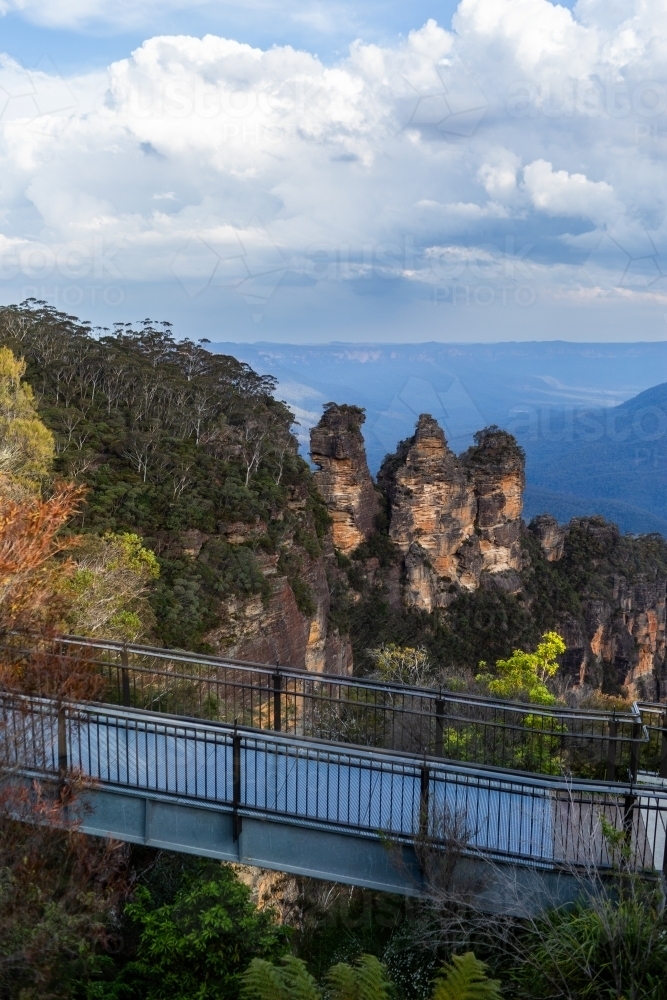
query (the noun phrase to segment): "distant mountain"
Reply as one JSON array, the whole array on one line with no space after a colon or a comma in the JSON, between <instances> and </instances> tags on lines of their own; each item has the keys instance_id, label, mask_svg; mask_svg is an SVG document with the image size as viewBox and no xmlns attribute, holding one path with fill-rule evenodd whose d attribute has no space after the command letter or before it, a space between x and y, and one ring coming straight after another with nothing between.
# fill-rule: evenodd
<instances>
[{"instance_id":1,"label":"distant mountain","mask_svg":"<svg viewBox=\"0 0 667 1000\"><path fill-rule=\"evenodd\" d=\"M652 534L657 533L667 537L667 520L650 512L620 501L601 498L592 499L568 493L560 493L528 485L524 493L524 503L523 514L525 521L529 522L539 514L550 513L562 524L568 523L572 518L591 517L598 514L608 521L616 524L622 533L641 534Z\"/></svg>"},{"instance_id":2,"label":"distant mountain","mask_svg":"<svg viewBox=\"0 0 667 1000\"><path fill-rule=\"evenodd\" d=\"M547 510L563 522L574 516L598 513L619 524L622 530L636 532L658 531L667 535L667 383L661 383L612 408L580 410L575 412L555 411L547 440L542 429L514 430L526 450L529 487L525 512L529 516Z\"/></svg>"}]
</instances>

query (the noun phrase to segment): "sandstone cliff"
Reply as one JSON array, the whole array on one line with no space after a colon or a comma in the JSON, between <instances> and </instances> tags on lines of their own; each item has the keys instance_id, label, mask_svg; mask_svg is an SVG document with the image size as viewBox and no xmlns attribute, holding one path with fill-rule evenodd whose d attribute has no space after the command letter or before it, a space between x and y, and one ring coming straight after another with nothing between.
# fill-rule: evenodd
<instances>
[{"instance_id":1,"label":"sandstone cliff","mask_svg":"<svg viewBox=\"0 0 667 1000\"><path fill-rule=\"evenodd\" d=\"M529 529L538 539L545 556L561 579L577 583L577 605L569 612L557 614L557 626L568 645L562 669L575 690L590 688L623 693L634 699L652 699L667 695L667 634L666 627L667 585L662 542L650 536L636 539L621 536L616 526L597 518L577 518L562 528L547 514L532 521Z\"/></svg>"},{"instance_id":2,"label":"sandstone cliff","mask_svg":"<svg viewBox=\"0 0 667 1000\"><path fill-rule=\"evenodd\" d=\"M330 623L330 579L336 572L334 552L330 528L317 531L307 492L302 485L292 488L285 508L281 513L279 544L269 544L268 525L257 518L255 523L234 522L220 525L216 536L193 530L181 532L177 541L172 539L166 554L195 566L206 567L220 560L221 535L224 540L225 558L238 561L247 574L249 559L257 578L252 592L223 595L217 605L213 624L203 637L207 645L215 653L242 660L275 664L317 672L347 674L352 672L352 651L348 636L340 634Z\"/></svg>"},{"instance_id":3,"label":"sandstone cliff","mask_svg":"<svg viewBox=\"0 0 667 1000\"><path fill-rule=\"evenodd\" d=\"M379 500L369 472L363 439L360 428L365 419L363 411L357 407L330 403L325 406L323 415L318 425L311 430L311 457L318 470L314 475L315 482L325 502L332 520L333 545L347 556L372 534L379 509Z\"/></svg>"},{"instance_id":4,"label":"sandstone cliff","mask_svg":"<svg viewBox=\"0 0 667 1000\"><path fill-rule=\"evenodd\" d=\"M562 558L564 550L564 542L567 530L559 524L555 517L549 514L542 514L533 519L530 526L532 532L538 539L547 561L552 562L557 561Z\"/></svg>"},{"instance_id":5,"label":"sandstone cliff","mask_svg":"<svg viewBox=\"0 0 667 1000\"><path fill-rule=\"evenodd\" d=\"M482 571L494 574L505 573L515 581L514 575L521 567L521 551L520 534L523 493L525 486L525 455L511 435L492 426L475 435L475 444L462 458L470 472L477 504L475 528L478 533L482 562Z\"/></svg>"},{"instance_id":6,"label":"sandstone cliff","mask_svg":"<svg viewBox=\"0 0 667 1000\"><path fill-rule=\"evenodd\" d=\"M390 497L390 537L403 556L405 577L404 598L406 603L429 611L438 606L445 606L459 587L474 589L478 586L482 562L478 538L474 531L477 504L468 470L448 448L444 433L435 420L427 415L421 415L413 438L402 446L390 466L386 461L380 478Z\"/></svg>"},{"instance_id":7,"label":"sandstone cliff","mask_svg":"<svg viewBox=\"0 0 667 1000\"><path fill-rule=\"evenodd\" d=\"M385 502L386 526L372 536L378 505L366 462L360 430L363 414L354 408L330 406L312 435L313 457L320 470L315 476L333 522L333 540L340 551L353 557L347 572L346 605L357 609L352 616L361 632L351 637L363 665L366 649L382 641L399 641L416 626L403 617L413 609L431 613L443 609L446 616L423 621L423 639L436 644L437 620L458 631L450 640L438 639L440 655L469 656L468 670L496 649L505 656L516 646L531 647L546 628L557 628L568 643L561 674L570 690L585 693L591 689L643 698L667 695L667 542L656 537L632 538L599 518L577 519L564 528L548 514L537 517L527 530L521 520L525 457L512 436L493 426L477 433L473 447L458 457L449 448L443 431L431 415L420 416L414 436L400 443L395 453L386 457L377 479ZM328 663L335 641L347 650L346 641L328 635L318 661ZM328 606L323 581L319 584L310 584L323 609ZM305 645L298 628L291 628L292 641ZM466 608L474 608L475 636L470 636L470 615ZM357 553L357 545L370 537L369 547ZM305 662L316 655L298 652ZM279 602L284 615L289 599Z\"/></svg>"},{"instance_id":8,"label":"sandstone cliff","mask_svg":"<svg viewBox=\"0 0 667 1000\"><path fill-rule=\"evenodd\" d=\"M517 571L521 569L520 520L524 479L524 456L513 437L495 427L477 433L475 445L459 458L448 448L444 433L432 416L421 414L414 437L400 444L396 453L385 460L378 479L390 504L390 536L403 557L404 579L403 597L406 604L428 611L449 605L460 590L473 591L489 579L511 591L521 589Z\"/></svg>"}]
</instances>

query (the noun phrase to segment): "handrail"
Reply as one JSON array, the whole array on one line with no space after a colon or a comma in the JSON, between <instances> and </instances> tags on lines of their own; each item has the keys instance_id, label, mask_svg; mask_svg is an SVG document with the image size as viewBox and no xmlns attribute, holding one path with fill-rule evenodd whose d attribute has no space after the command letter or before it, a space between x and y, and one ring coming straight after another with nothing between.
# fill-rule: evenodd
<instances>
[{"instance_id":1,"label":"handrail","mask_svg":"<svg viewBox=\"0 0 667 1000\"><path fill-rule=\"evenodd\" d=\"M502 699L496 699L483 695L467 694L441 687L437 688L404 684L396 681L386 681L369 677L313 672L278 664L269 664L183 650L178 648L156 647L117 640L96 638L64 633L53 635L53 640L86 646L90 648L132 652L161 657L186 663L226 666L271 675L276 673L297 678L308 677L331 683L342 683L367 689L436 698L444 698L464 704L511 709L524 712L566 716L579 719L608 720L613 716L616 720L633 721L637 711L648 711L660 714L667 712L667 703L657 702L635 701L629 710L582 709L559 705L542 706ZM31 634L12 632L18 636ZM44 638L35 633L34 638L39 639Z\"/></svg>"},{"instance_id":2,"label":"handrail","mask_svg":"<svg viewBox=\"0 0 667 1000\"><path fill-rule=\"evenodd\" d=\"M351 744L365 742L381 747L388 742L393 750L405 749L457 760L475 759L485 765L525 768L539 773L562 767L590 773L591 766L604 770L609 779L624 775L626 766L635 777L642 758L645 770L652 729L644 724L637 702L627 713L580 710L559 706L539 706L371 679L327 674L118 641L68 635L43 638L24 633L13 633L4 650L22 657L40 649L48 655L70 656L78 648L103 654L89 661L108 674L113 687L103 700L143 704L143 708L183 712L187 718L219 714L275 730L285 727L293 734L305 733Z\"/></svg>"},{"instance_id":3,"label":"handrail","mask_svg":"<svg viewBox=\"0 0 667 1000\"><path fill-rule=\"evenodd\" d=\"M53 637L58 641L82 645L93 648L133 652L183 662L216 666L230 666L236 669L247 670L270 676L278 672L282 675L300 679L307 678L324 682L371 690L436 699L445 698L449 701L463 704L518 711L527 714L544 714L548 716L598 720L610 719L611 713L605 710L577 709L556 705L543 706L508 700L495 699L488 696L465 694L444 688L422 687L370 678L307 671L280 665L265 664L162 647L154 647L112 640L102 640L67 634ZM615 719L631 722L635 721L635 713L632 708L625 712L615 711Z\"/></svg>"},{"instance_id":4,"label":"handrail","mask_svg":"<svg viewBox=\"0 0 667 1000\"><path fill-rule=\"evenodd\" d=\"M280 744L332 749L344 755L348 753L371 762L380 759L420 765L425 761L440 770L457 774L464 773L483 778L505 778L514 784L547 789L559 788L564 791L608 792L618 796L637 789L634 782L613 782L562 775L547 775L490 765L481 765L467 761L451 761L438 756L383 747L373 747L295 734L287 734L241 724L216 720L206 720L130 707L107 704L54 699L31 695L23 695L0 690L0 701L21 702L29 708L33 705L48 709L57 705L58 710L65 710L75 722L78 713L89 714L110 719L129 719L150 724L159 723L189 730L232 735L237 732ZM660 784L643 783L642 788L667 801L667 790Z\"/></svg>"}]
</instances>

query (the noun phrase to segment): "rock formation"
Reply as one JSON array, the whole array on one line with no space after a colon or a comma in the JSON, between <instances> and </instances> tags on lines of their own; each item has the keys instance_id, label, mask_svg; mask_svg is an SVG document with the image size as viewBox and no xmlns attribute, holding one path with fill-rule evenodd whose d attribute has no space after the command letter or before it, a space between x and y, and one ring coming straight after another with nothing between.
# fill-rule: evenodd
<instances>
[{"instance_id":1,"label":"rock formation","mask_svg":"<svg viewBox=\"0 0 667 1000\"><path fill-rule=\"evenodd\" d=\"M449 605L460 589L475 590L485 578L492 577L507 590L521 589L517 571L521 569L520 520L524 482L524 456L512 436L494 427L477 433L474 446L459 458L448 448L444 433L432 416L421 414L414 437L402 443L395 454L385 459L379 478L390 502L390 536L403 556L405 581L403 595L405 603L427 611Z\"/></svg>"},{"instance_id":2,"label":"rock formation","mask_svg":"<svg viewBox=\"0 0 667 1000\"><path fill-rule=\"evenodd\" d=\"M318 425L311 430L311 457L318 470L314 475L315 482L325 502L332 520L333 543L336 549L347 556L373 533L379 508L379 500L368 469L363 438L360 428L365 419L363 410L357 407L330 403L325 406L323 415Z\"/></svg>"},{"instance_id":3,"label":"rock formation","mask_svg":"<svg viewBox=\"0 0 667 1000\"><path fill-rule=\"evenodd\" d=\"M532 531L538 539L547 561L552 562L560 560L563 555L566 529L559 524L555 517L549 514L542 514L533 519L530 526Z\"/></svg>"},{"instance_id":4,"label":"rock formation","mask_svg":"<svg viewBox=\"0 0 667 1000\"><path fill-rule=\"evenodd\" d=\"M521 515L525 482L525 455L511 435L492 426L475 435L475 444L462 458L470 472L477 504L476 525L482 559L482 572L512 574L521 569L521 543L520 539Z\"/></svg>"},{"instance_id":5,"label":"rock formation","mask_svg":"<svg viewBox=\"0 0 667 1000\"><path fill-rule=\"evenodd\" d=\"M419 417L415 435L401 450L393 469L383 468L383 482L388 488L391 506L390 537L403 555L405 572L404 598L406 603L429 611L434 607L446 605L459 586L474 590L479 582L481 563L478 538L474 535L476 504L468 470L448 448L444 433L435 420L426 414Z\"/></svg>"}]
</instances>

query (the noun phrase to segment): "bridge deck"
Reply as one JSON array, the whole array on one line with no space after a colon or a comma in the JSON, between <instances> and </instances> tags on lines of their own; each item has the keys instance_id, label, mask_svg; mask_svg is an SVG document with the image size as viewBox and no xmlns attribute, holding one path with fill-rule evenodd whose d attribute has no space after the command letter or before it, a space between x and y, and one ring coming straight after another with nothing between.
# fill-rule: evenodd
<instances>
[{"instance_id":1,"label":"bridge deck","mask_svg":"<svg viewBox=\"0 0 667 1000\"><path fill-rule=\"evenodd\" d=\"M327 830L361 838L410 843L416 838L459 844L471 855L552 867L566 864L609 866L613 861L602 833L601 817L630 836L634 863L642 870L662 867L667 819L667 791L642 787L641 799L623 786L509 772L390 751L360 748L302 738L113 707L74 705L59 713L52 702L4 695L3 744L7 765L56 775L64 762L94 779L99 788L122 789L151 798L173 798L233 813L237 821L244 816L289 823L294 827Z\"/></svg>"}]
</instances>

